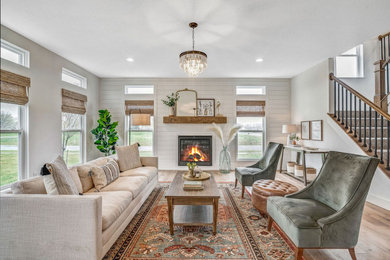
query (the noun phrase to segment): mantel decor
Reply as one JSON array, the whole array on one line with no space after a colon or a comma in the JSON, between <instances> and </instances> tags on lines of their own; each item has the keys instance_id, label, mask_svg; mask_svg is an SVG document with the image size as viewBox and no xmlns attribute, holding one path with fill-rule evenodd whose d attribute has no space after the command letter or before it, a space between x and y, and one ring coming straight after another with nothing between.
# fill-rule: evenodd
<instances>
[{"instance_id":1,"label":"mantel decor","mask_svg":"<svg viewBox=\"0 0 390 260\"><path fill-rule=\"evenodd\" d=\"M170 117L167 116L163 117L163 123L168 124L208 124L212 123L221 124L226 124L227 122L227 117L222 116L214 117L210 117L190 116L178 116Z\"/></svg>"}]
</instances>

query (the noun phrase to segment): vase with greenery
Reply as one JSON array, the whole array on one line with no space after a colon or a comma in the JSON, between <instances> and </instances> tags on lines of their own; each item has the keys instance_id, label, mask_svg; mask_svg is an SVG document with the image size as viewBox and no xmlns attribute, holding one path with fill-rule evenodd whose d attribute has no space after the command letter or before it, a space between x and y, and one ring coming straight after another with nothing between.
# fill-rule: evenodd
<instances>
[{"instance_id":1,"label":"vase with greenery","mask_svg":"<svg viewBox=\"0 0 390 260\"><path fill-rule=\"evenodd\" d=\"M197 165L196 162L189 162L188 161L187 166L189 170L190 174L191 177L195 177L194 170Z\"/></svg>"},{"instance_id":2,"label":"vase with greenery","mask_svg":"<svg viewBox=\"0 0 390 260\"><path fill-rule=\"evenodd\" d=\"M94 136L94 143L99 151L105 154L105 157L115 153L115 146L119 138L116 129L118 122L111 122L111 113L107 110L99 110L99 119L97 120L98 124L96 128L91 130L91 132Z\"/></svg>"},{"instance_id":3,"label":"vase with greenery","mask_svg":"<svg viewBox=\"0 0 390 260\"><path fill-rule=\"evenodd\" d=\"M227 139L224 138L224 134L220 126L219 126L214 123L213 122L213 126L209 129L214 132L220 140L221 142L223 147L220 153L219 158L219 171L222 173L230 173L231 167L231 156L229 151L228 148L230 144L234 139L236 135L241 127L240 125L235 125L230 128L229 135Z\"/></svg>"},{"instance_id":4,"label":"vase with greenery","mask_svg":"<svg viewBox=\"0 0 390 260\"><path fill-rule=\"evenodd\" d=\"M171 93L171 95L167 95L166 98L161 100L163 104L164 104L169 107L170 107L170 116L174 116L175 114L175 106L177 101L179 100L180 96L176 93Z\"/></svg>"}]
</instances>

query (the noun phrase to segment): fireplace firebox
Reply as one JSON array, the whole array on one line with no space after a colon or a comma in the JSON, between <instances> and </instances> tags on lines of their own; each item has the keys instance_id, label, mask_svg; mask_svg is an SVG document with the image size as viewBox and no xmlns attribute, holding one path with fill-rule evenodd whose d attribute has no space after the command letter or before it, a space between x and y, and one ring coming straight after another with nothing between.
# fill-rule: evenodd
<instances>
[{"instance_id":1,"label":"fireplace firebox","mask_svg":"<svg viewBox=\"0 0 390 260\"><path fill-rule=\"evenodd\" d=\"M178 166L185 166L189 162L196 162L200 166L212 166L212 136L178 136Z\"/></svg>"}]
</instances>

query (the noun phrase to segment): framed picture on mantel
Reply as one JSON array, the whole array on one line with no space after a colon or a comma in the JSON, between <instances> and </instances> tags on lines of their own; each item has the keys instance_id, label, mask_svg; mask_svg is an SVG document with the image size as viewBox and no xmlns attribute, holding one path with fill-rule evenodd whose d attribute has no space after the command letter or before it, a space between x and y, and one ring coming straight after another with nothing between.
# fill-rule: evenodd
<instances>
[{"instance_id":1,"label":"framed picture on mantel","mask_svg":"<svg viewBox=\"0 0 390 260\"><path fill-rule=\"evenodd\" d=\"M215 115L215 99L209 99L203 98L205 99L197 99L197 115L203 117L214 117Z\"/></svg>"},{"instance_id":2,"label":"framed picture on mantel","mask_svg":"<svg viewBox=\"0 0 390 260\"><path fill-rule=\"evenodd\" d=\"M312 121L311 122L311 127L310 125L311 133L311 140L318 141L322 141L323 139L323 121L321 120L314 120Z\"/></svg>"},{"instance_id":3,"label":"framed picture on mantel","mask_svg":"<svg viewBox=\"0 0 390 260\"><path fill-rule=\"evenodd\" d=\"M304 140L310 140L310 121L301 121L301 139Z\"/></svg>"}]
</instances>

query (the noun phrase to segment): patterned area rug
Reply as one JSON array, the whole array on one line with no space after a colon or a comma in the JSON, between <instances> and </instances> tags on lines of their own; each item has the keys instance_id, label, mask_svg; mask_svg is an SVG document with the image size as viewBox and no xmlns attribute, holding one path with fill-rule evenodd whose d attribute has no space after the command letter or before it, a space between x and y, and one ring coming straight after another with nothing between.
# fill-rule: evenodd
<instances>
[{"instance_id":1,"label":"patterned area rug","mask_svg":"<svg viewBox=\"0 0 390 260\"><path fill-rule=\"evenodd\" d=\"M194 226L179 227L175 225L175 234L170 236L167 215L167 202L163 195L168 186L161 184L151 194L142 207L103 259L212 259L294 259L294 253L278 232L274 228L270 234L266 229L267 221L253 207L249 198L241 199L241 188L234 189L233 184L218 184L221 194L218 212L218 218L217 235L213 235L211 226L198 227Z\"/></svg>"}]
</instances>

